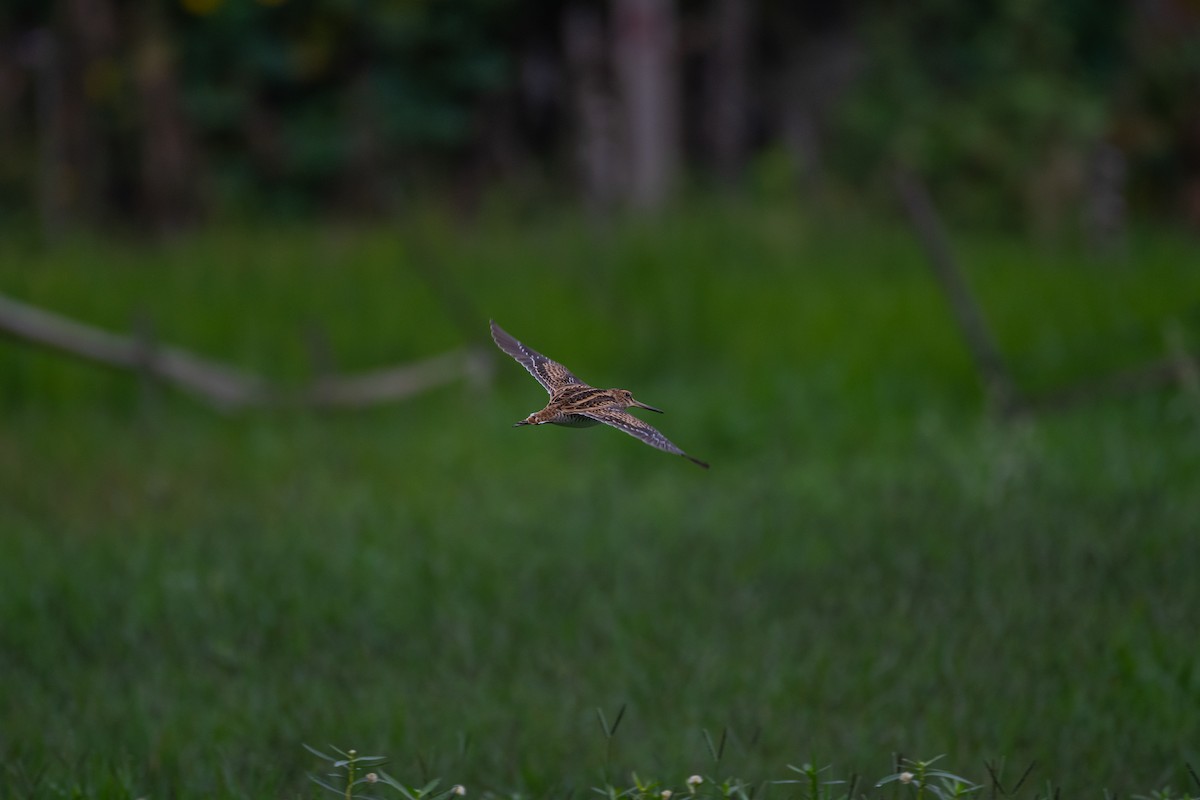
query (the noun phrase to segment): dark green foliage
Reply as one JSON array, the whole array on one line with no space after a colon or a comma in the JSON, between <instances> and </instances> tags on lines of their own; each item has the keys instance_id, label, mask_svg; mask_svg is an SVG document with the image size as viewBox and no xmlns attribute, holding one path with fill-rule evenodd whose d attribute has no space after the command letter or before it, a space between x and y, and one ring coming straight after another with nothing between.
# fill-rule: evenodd
<instances>
[{"instance_id":1,"label":"dark green foliage","mask_svg":"<svg viewBox=\"0 0 1200 800\"><path fill-rule=\"evenodd\" d=\"M492 184L507 182L551 200L579 195L573 162L585 127L576 110L588 104L611 108L614 139L623 140L621 93L578 95L581 87L614 84L617 25L603 28L597 73L583 80L568 63L563 37L571 8L593 7L607 25L609 3L493 0L95 0L89 5L11 0L0 9L0 167L0 210L56 235L61 227L123 223L140 232L173 230L206 218L294 219L331 211L348 214L402 209L435 187L471 207ZM1119 229L1124 211L1196 221L1198 184L1193 87L1200 78L1200 20L1188 0L1136 4L1117 0L872 1L846 4L753 1L744 87L736 89L755 152L740 154L793 183L798 160L823 189L885 204L893 199L886 178L897 161L925 175L956 217L980 226L1022 227L1060 236L1073 233L1089 205L1117 208L1110 223ZM679 147L694 179L712 172L716 61L715 1L674 3L679 31ZM148 162L168 164L160 187L147 180ZM60 53L54 76L46 56L52 41Z\"/></svg>"},{"instance_id":2,"label":"dark green foliage","mask_svg":"<svg viewBox=\"0 0 1200 800\"><path fill-rule=\"evenodd\" d=\"M256 210L263 195L280 210L298 202L320 210L342 181L365 179L353 173L356 160L366 159L373 170L411 175L419 158L458 155L475 137L473 113L481 98L511 81L504 20L507 3L488 0L449 3L425 2L352 3L341 0L296 0L283 3L219 3L213 11L199 16L178 10L174 27L181 45L181 74L203 142L214 157L219 186L236 193L219 199L244 211Z\"/></svg>"},{"instance_id":3,"label":"dark green foliage","mask_svg":"<svg viewBox=\"0 0 1200 800\"><path fill-rule=\"evenodd\" d=\"M842 114L845 144L834 152L845 168L866 179L882 166L901 163L928 177L938 190L953 193L946 204L962 219L1020 222L1043 209L1025 207L1032 196L1079 191L1089 152L1109 136L1116 103L1113 82L1128 53L1131 16L1125 3L1037 3L996 0L971 4L929 0L913 4L876 4L877 12L863 18L866 52L861 90L851 96ZM1058 179L1060 186L1035 186L1036 180Z\"/></svg>"}]
</instances>

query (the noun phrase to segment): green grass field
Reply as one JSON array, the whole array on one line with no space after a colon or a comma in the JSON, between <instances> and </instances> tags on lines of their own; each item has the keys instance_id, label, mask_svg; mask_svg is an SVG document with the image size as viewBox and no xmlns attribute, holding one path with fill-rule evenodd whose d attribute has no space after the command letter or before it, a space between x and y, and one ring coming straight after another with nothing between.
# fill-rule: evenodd
<instances>
[{"instance_id":1,"label":"green grass field","mask_svg":"<svg viewBox=\"0 0 1200 800\"><path fill-rule=\"evenodd\" d=\"M301 744L388 755L393 776L466 785L469 797L588 797L597 785L632 786L632 772L680 792L688 775L738 776L774 798L805 796L787 765L818 764L870 796L901 753L987 784L985 761L1001 765L1008 785L1034 763L1020 797L1199 792L1186 767L1200 762L1200 402L1181 390L1138 394L1008 424L988 420L968 357L914 241L898 227L837 225L794 208L692 207L651 228L623 224L602 232L557 219L485 223L464 233L431 214L395 228L220 231L155 247L81 241L46 252L10 239L0 243L0 291L117 330L149 316L160 338L298 384L309 373L303 332L320 325L341 368L351 370L422 357L461 345L465 337L421 273L448 275L474 303L481 343L490 317L595 384L623 386L668 413L652 420L681 447L714 464L708 473L608 429L510 428L546 397L518 365L498 357L490 386L454 385L403 403L357 413L259 412L228 416L124 374L0 341L0 797L317 797L305 774L323 767ZM1038 392L1162 356L1165 323L1200 347L1200 244L1163 232L1135 238L1120 264L985 236L959 240L960 253L1021 385ZM627 709L610 743L597 724L597 707L611 720ZM703 733L729 741L715 764Z\"/></svg>"}]
</instances>

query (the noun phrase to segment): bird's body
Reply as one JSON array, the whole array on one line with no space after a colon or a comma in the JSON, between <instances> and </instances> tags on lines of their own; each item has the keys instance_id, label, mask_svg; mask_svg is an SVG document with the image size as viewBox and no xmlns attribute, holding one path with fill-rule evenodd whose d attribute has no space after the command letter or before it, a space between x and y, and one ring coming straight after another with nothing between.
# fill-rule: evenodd
<instances>
[{"instance_id":1,"label":"bird's body","mask_svg":"<svg viewBox=\"0 0 1200 800\"><path fill-rule=\"evenodd\" d=\"M662 414L658 409L635 400L629 390L596 388L582 382L564 366L525 346L492 321L491 330L493 338L499 348L527 369L551 396L545 408L530 415L514 425L529 425L552 424L570 427L588 427L598 424L605 424L623 431L660 450L681 456L707 469L710 465L683 452L656 429L628 412L627 408L640 408Z\"/></svg>"}]
</instances>

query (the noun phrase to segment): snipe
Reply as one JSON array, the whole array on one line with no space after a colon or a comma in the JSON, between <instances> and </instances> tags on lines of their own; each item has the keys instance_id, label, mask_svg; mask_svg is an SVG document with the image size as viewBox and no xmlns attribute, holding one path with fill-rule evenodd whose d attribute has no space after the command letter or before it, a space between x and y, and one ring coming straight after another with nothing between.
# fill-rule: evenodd
<instances>
[{"instance_id":1,"label":"snipe","mask_svg":"<svg viewBox=\"0 0 1200 800\"><path fill-rule=\"evenodd\" d=\"M638 401L626 389L598 389L582 382L563 365L546 357L523 344L499 327L494 320L490 322L493 339L500 349L521 364L551 395L545 408L518 422L513 426L551 424L573 427L585 427L601 424L612 426L660 450L683 457L706 469L708 464L685 453L655 428L629 413L626 409L639 408L658 413L664 413L659 409Z\"/></svg>"}]
</instances>

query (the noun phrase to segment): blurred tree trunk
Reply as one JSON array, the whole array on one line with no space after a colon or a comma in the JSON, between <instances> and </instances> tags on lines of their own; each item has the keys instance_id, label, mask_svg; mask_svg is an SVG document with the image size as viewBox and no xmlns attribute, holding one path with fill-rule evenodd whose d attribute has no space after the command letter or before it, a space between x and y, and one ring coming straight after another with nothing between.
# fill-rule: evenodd
<instances>
[{"instance_id":1,"label":"blurred tree trunk","mask_svg":"<svg viewBox=\"0 0 1200 800\"><path fill-rule=\"evenodd\" d=\"M795 10L776 23L773 33L781 38L787 56L774 90L775 118L784 146L797 166L801 182L810 185L819 181L824 168L823 137L830 118L852 85L865 61L859 44L853 36L848 12L844 7L811 7L805 14Z\"/></svg>"},{"instance_id":2,"label":"blurred tree trunk","mask_svg":"<svg viewBox=\"0 0 1200 800\"><path fill-rule=\"evenodd\" d=\"M1200 8L1194 0L1163 0L1156 2L1145 1L1134 4L1128 36L1132 46L1133 72L1142 96L1132 102L1133 114L1124 121L1125 137L1131 145L1139 148L1144 161L1157 165L1158 180L1151 179L1164 194L1163 203L1195 230L1200 230L1200 97L1194 88L1200 81L1200 59L1196 58L1200 36ZM1187 91L1175 91L1175 87L1194 87ZM1168 171L1161 167L1171 163Z\"/></svg>"},{"instance_id":3,"label":"blurred tree trunk","mask_svg":"<svg viewBox=\"0 0 1200 800\"><path fill-rule=\"evenodd\" d=\"M1110 142L1102 141L1095 145L1089 157L1084 215L1085 234L1090 245L1097 253L1107 256L1123 255L1126 251L1127 209L1126 199L1128 166L1126 157L1122 150Z\"/></svg>"},{"instance_id":4,"label":"blurred tree trunk","mask_svg":"<svg viewBox=\"0 0 1200 800\"><path fill-rule=\"evenodd\" d=\"M618 91L624 117L626 160L629 166L628 201L636 210L653 210L662 206L673 188L679 168L680 155L679 94L677 67L677 28L675 10L672 0L613 0L613 52Z\"/></svg>"},{"instance_id":5,"label":"blurred tree trunk","mask_svg":"<svg viewBox=\"0 0 1200 800\"><path fill-rule=\"evenodd\" d=\"M30 61L29 54L19 54L16 47L9 50L0 50L0 174L15 175L27 164L26 140L22 136L26 121L21 115L23 98L27 91L27 82L21 66L28 66Z\"/></svg>"},{"instance_id":6,"label":"blurred tree trunk","mask_svg":"<svg viewBox=\"0 0 1200 800\"><path fill-rule=\"evenodd\" d=\"M1067 223L1077 218L1086 188L1085 184L1087 166L1085 155L1077 145L1064 141L1048 146L1042 158L1033 165L1023 183L1027 228L1038 241L1044 244L1051 244L1069 230L1075 229ZM1085 226L1090 221L1083 218Z\"/></svg>"},{"instance_id":7,"label":"blurred tree trunk","mask_svg":"<svg viewBox=\"0 0 1200 800\"><path fill-rule=\"evenodd\" d=\"M145 218L153 230L160 233L178 229L194 221L198 211L198 196L192 131L183 111L182 97L175 71L173 47L160 9L152 3L142 7L141 16L136 22L137 38L134 51L133 75L140 114L140 162L139 166L140 204Z\"/></svg>"},{"instance_id":8,"label":"blurred tree trunk","mask_svg":"<svg viewBox=\"0 0 1200 800\"><path fill-rule=\"evenodd\" d=\"M563 40L565 57L569 74L571 115L578 173L585 206L594 215L602 215L613 209L624 179L616 139L615 105L610 84L607 39L604 25L598 10L576 1L567 7L563 21Z\"/></svg>"},{"instance_id":9,"label":"blurred tree trunk","mask_svg":"<svg viewBox=\"0 0 1200 800\"><path fill-rule=\"evenodd\" d=\"M369 64L362 64L349 82L345 96L345 107L342 116L345 126L343 139L347 147L343 168L338 177L339 206L354 214L376 215L383 212L389 205L387 174L385 167L384 139L377 113L378 100L372 88L372 76Z\"/></svg>"},{"instance_id":10,"label":"blurred tree trunk","mask_svg":"<svg viewBox=\"0 0 1200 800\"><path fill-rule=\"evenodd\" d=\"M36 204L42 235L48 241L54 241L60 236L67 223L71 202L69 187L71 173L65 140L68 127L65 122L62 101L63 81L58 39L51 31L42 28L29 41L29 60L35 71L35 103L36 109L35 132L37 145Z\"/></svg>"},{"instance_id":11,"label":"blurred tree trunk","mask_svg":"<svg viewBox=\"0 0 1200 800\"><path fill-rule=\"evenodd\" d=\"M709 26L713 48L708 80L709 85L705 116L708 144L717 177L726 187L732 187L740 180L745 162L750 112L749 91L749 66L753 19L753 4L745 0L715 0L712 5Z\"/></svg>"},{"instance_id":12,"label":"blurred tree trunk","mask_svg":"<svg viewBox=\"0 0 1200 800\"><path fill-rule=\"evenodd\" d=\"M67 0L57 9L53 31L45 31L37 39L34 56L37 72L38 133L41 144L38 196L43 229L48 238L55 238L65 228L81 220L98 220L104 207L110 174L110 167L104 132L97 115L97 107L105 98L116 45L116 20L111 0Z\"/></svg>"}]
</instances>

